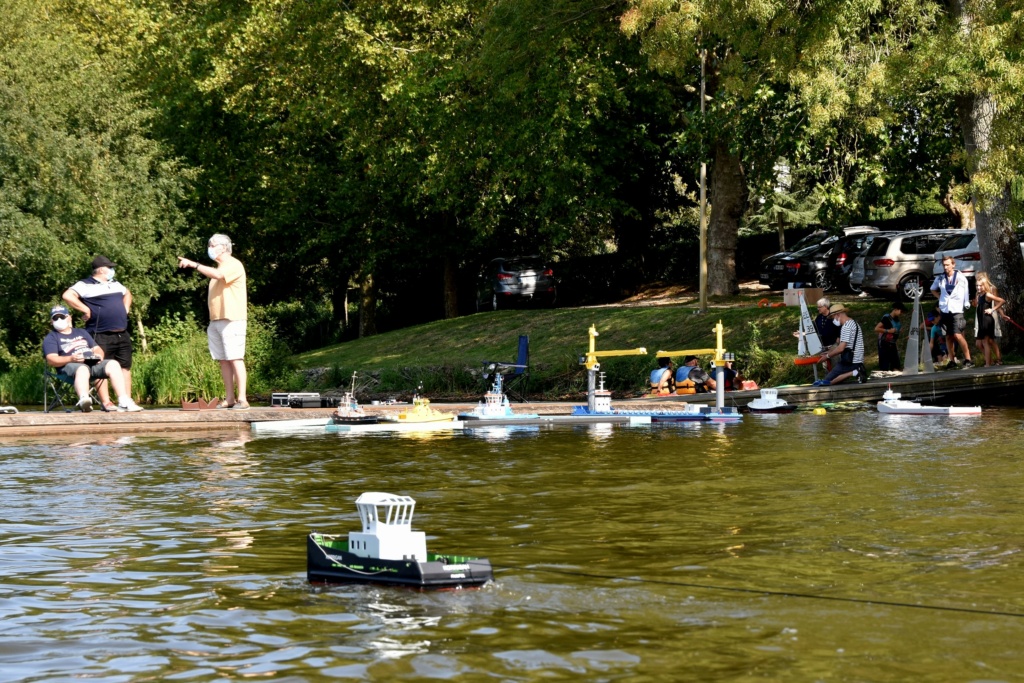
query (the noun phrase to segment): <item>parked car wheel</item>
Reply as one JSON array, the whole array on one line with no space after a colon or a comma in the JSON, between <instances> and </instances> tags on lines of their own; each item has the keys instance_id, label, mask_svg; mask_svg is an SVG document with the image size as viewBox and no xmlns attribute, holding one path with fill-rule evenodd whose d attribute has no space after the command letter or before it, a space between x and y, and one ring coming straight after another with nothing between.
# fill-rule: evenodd
<instances>
[{"instance_id":1,"label":"parked car wheel","mask_svg":"<svg viewBox=\"0 0 1024 683\"><path fill-rule=\"evenodd\" d=\"M920 291L923 293L927 286L927 281L925 275L918 273L911 273L903 278L900 282L898 288L899 295L906 301L913 301L916 292Z\"/></svg>"},{"instance_id":2,"label":"parked car wheel","mask_svg":"<svg viewBox=\"0 0 1024 683\"><path fill-rule=\"evenodd\" d=\"M847 279L845 288L849 294L859 295L863 292L860 286Z\"/></svg>"},{"instance_id":3,"label":"parked car wheel","mask_svg":"<svg viewBox=\"0 0 1024 683\"><path fill-rule=\"evenodd\" d=\"M815 287L819 288L826 292L830 291L832 288L832 284L831 279L827 271L822 270L814 273L813 277L812 277Z\"/></svg>"}]
</instances>

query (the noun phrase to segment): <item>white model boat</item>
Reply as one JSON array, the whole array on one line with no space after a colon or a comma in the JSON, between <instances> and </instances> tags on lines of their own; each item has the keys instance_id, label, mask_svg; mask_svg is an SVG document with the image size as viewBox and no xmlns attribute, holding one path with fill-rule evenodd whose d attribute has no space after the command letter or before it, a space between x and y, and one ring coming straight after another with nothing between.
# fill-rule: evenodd
<instances>
[{"instance_id":1,"label":"white model boat","mask_svg":"<svg viewBox=\"0 0 1024 683\"><path fill-rule=\"evenodd\" d=\"M748 410L753 413L789 413L796 410L796 406L789 403L783 399L778 398L778 390L773 388L761 389L761 393L760 397L751 401L747 406Z\"/></svg>"},{"instance_id":2,"label":"white model boat","mask_svg":"<svg viewBox=\"0 0 1024 683\"><path fill-rule=\"evenodd\" d=\"M518 414L513 411L507 397L503 392L502 385L502 377L501 373L496 373L494 382L491 388L484 396L484 402L479 404L475 409L468 413L459 414L457 419L468 420L493 420L516 419L537 419L539 414Z\"/></svg>"},{"instance_id":3,"label":"white model boat","mask_svg":"<svg viewBox=\"0 0 1024 683\"><path fill-rule=\"evenodd\" d=\"M901 399L901 393L893 392L890 386L883 395L883 400L876 405L879 413L890 414L923 415L976 415L982 412L980 406L964 407L923 406L919 403Z\"/></svg>"}]
</instances>

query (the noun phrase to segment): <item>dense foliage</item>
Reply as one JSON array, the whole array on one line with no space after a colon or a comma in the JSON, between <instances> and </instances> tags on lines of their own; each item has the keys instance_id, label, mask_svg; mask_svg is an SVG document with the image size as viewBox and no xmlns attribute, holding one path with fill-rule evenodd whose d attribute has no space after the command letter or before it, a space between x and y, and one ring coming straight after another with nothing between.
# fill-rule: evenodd
<instances>
[{"instance_id":1,"label":"dense foliage","mask_svg":"<svg viewBox=\"0 0 1024 683\"><path fill-rule=\"evenodd\" d=\"M142 333L170 314L203 316L202 282L175 273L175 254L199 257L211 232L228 232L249 272L251 298L294 350L472 310L480 263L496 255L541 253L564 264L612 253L619 282L632 287L653 277L696 278L695 245L698 167L709 163L711 294L735 291L737 228L771 231L781 222L837 225L923 212L947 212L951 223L978 226L985 263L1020 318L1024 267L1012 241L1022 202L1024 14L1019 0L828 0L812 3L772 0L116 0L0 0L0 252L1 259L0 359L9 364L36 349L48 308L100 252L119 262L118 275L135 293L134 322Z\"/></svg>"}]
</instances>

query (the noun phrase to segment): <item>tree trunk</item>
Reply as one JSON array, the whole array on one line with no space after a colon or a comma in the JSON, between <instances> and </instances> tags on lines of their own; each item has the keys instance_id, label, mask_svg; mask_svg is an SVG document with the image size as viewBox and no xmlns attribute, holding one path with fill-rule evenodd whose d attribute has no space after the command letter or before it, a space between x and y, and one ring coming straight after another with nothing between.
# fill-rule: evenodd
<instances>
[{"instance_id":1,"label":"tree trunk","mask_svg":"<svg viewBox=\"0 0 1024 683\"><path fill-rule=\"evenodd\" d=\"M952 219L960 229L975 229L975 224L974 206L972 200L965 203L957 202L953 196L953 188L949 187L941 201L942 206L946 209Z\"/></svg>"},{"instance_id":2,"label":"tree trunk","mask_svg":"<svg viewBox=\"0 0 1024 683\"><path fill-rule=\"evenodd\" d=\"M375 281L372 273L364 273L360 281L360 304L359 327L359 339L377 334L375 319L377 303L377 293Z\"/></svg>"},{"instance_id":3,"label":"tree trunk","mask_svg":"<svg viewBox=\"0 0 1024 683\"><path fill-rule=\"evenodd\" d=\"M720 142L716 144L710 187L711 211L708 232L708 293L713 296L724 296L737 294L739 290L736 274L736 252L739 225L745 206L747 191L744 173L739 155L730 151L726 143Z\"/></svg>"},{"instance_id":4,"label":"tree trunk","mask_svg":"<svg viewBox=\"0 0 1024 683\"><path fill-rule=\"evenodd\" d=\"M350 282L350 276L346 276L337 280L338 284L331 290L332 316L333 322L336 328L341 330L342 333L349 328L349 322L348 303L349 305L348 293Z\"/></svg>"},{"instance_id":5,"label":"tree trunk","mask_svg":"<svg viewBox=\"0 0 1024 683\"><path fill-rule=\"evenodd\" d=\"M445 319L453 319L459 316L458 306L457 285L457 274L454 260L450 255L446 255L443 262L444 274L444 315Z\"/></svg>"},{"instance_id":6,"label":"tree trunk","mask_svg":"<svg viewBox=\"0 0 1024 683\"><path fill-rule=\"evenodd\" d=\"M1006 314L1019 323L1024 311L1024 264L1015 230L1007 215L1010 202L1009 185L1005 184L999 196L980 202L974 197L976 227L983 268L1006 302ZM958 110L968 161L968 170L973 175L987 168L992 131L997 109L994 99L989 94L972 94L959 97ZM1011 325L1005 325L1003 344L1008 348L1020 349L1024 341L1017 329Z\"/></svg>"},{"instance_id":7,"label":"tree trunk","mask_svg":"<svg viewBox=\"0 0 1024 683\"><path fill-rule=\"evenodd\" d=\"M135 316L138 332L138 336L137 340L139 345L139 348L142 353L146 353L148 349L148 344L144 326L143 323L140 307L135 307Z\"/></svg>"}]
</instances>

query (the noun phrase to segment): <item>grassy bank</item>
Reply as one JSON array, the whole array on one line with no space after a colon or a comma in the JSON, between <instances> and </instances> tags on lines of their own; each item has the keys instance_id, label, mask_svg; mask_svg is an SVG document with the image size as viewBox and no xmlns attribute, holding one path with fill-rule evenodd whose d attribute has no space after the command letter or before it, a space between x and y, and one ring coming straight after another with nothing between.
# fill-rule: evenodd
<instances>
[{"instance_id":1,"label":"grassy bank","mask_svg":"<svg viewBox=\"0 0 1024 683\"><path fill-rule=\"evenodd\" d=\"M695 315L696 302L692 299L663 305L626 305L546 310L527 309L481 313L450 320L438 321L286 357L270 326L252 325L247 358L251 394L259 403L275 391L338 391L348 388L353 371L359 373L359 399L406 397L421 385L426 396L441 399L478 399L486 383L480 377L484 361L515 361L518 335L530 335L531 396L538 398L578 398L585 390L586 375L577 359L588 347L588 328L593 324L598 329L597 351L645 347L649 355L600 359L608 387L621 397L638 395L646 391L648 374L655 365L655 351L715 347L714 324L723 321L725 349L736 354L740 371L763 386L807 383L813 378L811 368L793 366L799 310L793 307L767 308L757 306L764 293L716 300L706 315ZM155 353L137 354L134 381L135 399L148 404L174 404L184 397L221 395L222 389L217 365L209 359L204 334L191 320L162 325L164 340ZM0 403L30 404L42 402L41 359L34 357L24 365L0 374ZM839 296L832 299L846 304L865 331L868 369L878 366L873 326L890 307L886 301ZM1007 354L1009 363L1020 359ZM770 300L782 301L777 293Z\"/></svg>"},{"instance_id":2,"label":"grassy bank","mask_svg":"<svg viewBox=\"0 0 1024 683\"><path fill-rule=\"evenodd\" d=\"M696 315L693 299L669 305L623 306L544 310L518 310L481 313L451 320L440 321L328 347L293 357L299 368L327 368L314 383L321 390L344 385L353 371L372 376L378 381L364 395L409 391L422 382L426 394L440 398L479 394L482 383L479 374L484 360L514 361L518 334L530 335L531 369L531 394L549 398L577 395L585 389L585 377L577 359L588 347L588 329L592 323L598 329L597 350L647 348L648 356L602 359L601 364L610 389L626 396L643 392L657 351L715 347L714 324L723 321L725 348L737 354L740 370L763 385L810 382L811 369L793 366L796 344L793 333L798 327L798 307L768 308L757 306L763 293L717 300L706 315ZM848 306L866 331L868 368L876 365L873 325L889 309L886 301L834 297Z\"/></svg>"}]
</instances>

